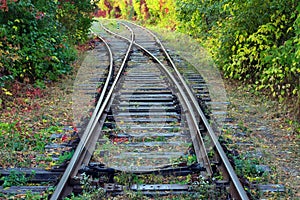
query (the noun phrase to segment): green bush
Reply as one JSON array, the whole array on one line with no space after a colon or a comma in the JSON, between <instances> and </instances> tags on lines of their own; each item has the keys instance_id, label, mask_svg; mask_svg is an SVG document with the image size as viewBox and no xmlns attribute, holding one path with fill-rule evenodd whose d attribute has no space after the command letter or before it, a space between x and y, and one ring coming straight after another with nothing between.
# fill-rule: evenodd
<instances>
[{"instance_id":1,"label":"green bush","mask_svg":"<svg viewBox=\"0 0 300 200\"><path fill-rule=\"evenodd\" d=\"M250 0L202 1L186 0L182 1L177 0L177 17L180 22L180 30L200 39L200 40L212 54L215 61L223 72L225 76L243 81L252 84L256 90L264 90L280 100L284 100L292 96L299 96L300 86L300 68L299 39L300 35L299 28L299 18L300 6L298 1L293 0L289 1L277 0Z\"/></svg>"},{"instance_id":2,"label":"green bush","mask_svg":"<svg viewBox=\"0 0 300 200\"><path fill-rule=\"evenodd\" d=\"M88 31L92 24L93 20L93 13L96 7L96 0L93 1L89 0L58 0L56 14L57 19L60 23L61 30L65 31L67 35L73 44L84 43L88 38L89 31Z\"/></svg>"},{"instance_id":3,"label":"green bush","mask_svg":"<svg viewBox=\"0 0 300 200\"><path fill-rule=\"evenodd\" d=\"M176 26L177 30L181 31L194 37L202 43L211 53L213 58L226 77L240 80L251 85L256 90L261 90L277 98L281 101L290 97L300 97L300 57L299 44L300 30L299 26L300 22L299 16L300 8L298 1L294 0L289 1L279 0L221 0L223 1L212 0L194 1L196 0L159 1L161 0L130 1L100 0L99 7L103 10L107 10L112 17L121 17L127 19L137 19L149 24L154 24L172 29Z\"/></svg>"},{"instance_id":4,"label":"green bush","mask_svg":"<svg viewBox=\"0 0 300 200\"><path fill-rule=\"evenodd\" d=\"M13 77L19 80L33 82L37 80L55 80L61 75L68 73L72 70L71 64L76 58L76 51L73 44L83 42L87 39L88 31L92 21L90 14L93 7L90 1L52 1L34 0L19 0L17 1L4 1L0 7L0 82L2 86L6 79Z\"/></svg>"}]
</instances>

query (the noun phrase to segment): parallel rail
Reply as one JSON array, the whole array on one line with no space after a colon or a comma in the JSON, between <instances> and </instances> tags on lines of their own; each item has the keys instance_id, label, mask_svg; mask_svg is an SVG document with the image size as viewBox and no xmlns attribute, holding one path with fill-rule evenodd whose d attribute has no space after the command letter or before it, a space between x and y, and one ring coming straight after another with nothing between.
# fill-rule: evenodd
<instances>
[{"instance_id":1,"label":"parallel rail","mask_svg":"<svg viewBox=\"0 0 300 200\"><path fill-rule=\"evenodd\" d=\"M148 50L134 41L134 34L130 27L135 25L128 22L121 23L131 32L131 37L130 39L117 34L103 27L106 31L113 35L122 39L127 42L129 46L120 68L116 76L113 78L113 55L107 43L101 38L108 50L110 57L110 67L109 73L95 110L76 150L65 172L51 197L52 200L59 199L69 194L72 190L71 186L67 185L70 178L76 176L81 165L88 163L95 148L96 142L98 137L96 133L101 130L105 119L107 115L105 111L107 111L113 98L114 89L118 83L124 70L127 61L132 50L133 46L141 50L159 64L161 68L174 85L177 91L178 98L179 98L186 116L198 162L204 163L204 166L206 170L207 176L211 176L213 172L211 166L207 153L207 147L205 147L202 136L204 133L200 131L198 124L201 123L204 125L208 135L211 139L222 164L222 171L227 179L230 181L230 188L232 197L236 199L248 199L246 194L235 173L216 136L193 94L180 74L171 58L162 44L159 40L153 33L149 32L159 45L163 51L167 59L175 73L172 73L169 68L164 65L161 60L156 57ZM110 89L107 88L111 85Z\"/></svg>"},{"instance_id":2,"label":"parallel rail","mask_svg":"<svg viewBox=\"0 0 300 200\"><path fill-rule=\"evenodd\" d=\"M185 94L187 95L182 97L185 101L183 102L192 102L188 103L187 107L190 112L196 111L206 128L208 135L211 139L221 161L224 165L222 167L222 172L224 172L226 177L234 184L231 187L233 197L239 199L249 199L235 172L222 147L219 142L217 137L208 121L199 105L197 100L188 86L172 60L164 46L155 34L141 26L134 24L131 22L126 22L145 30L154 37L156 41L160 46L167 58L175 72L177 77L177 80L172 74L168 74L172 79L172 80L176 85L180 91L180 94ZM194 135L198 140L203 141L199 128L196 135ZM169 72L161 61L154 57L160 64L164 69L166 73L170 73ZM134 46L135 45L142 49L150 55L153 55L140 45L134 42ZM198 124L196 119L195 116L191 116L194 124ZM117 36L121 38L128 41L128 39L119 35ZM206 152L206 149L201 148L202 152ZM196 147L197 145L195 142L194 144ZM198 154L197 157L201 157ZM209 163L209 161L206 162Z\"/></svg>"},{"instance_id":3,"label":"parallel rail","mask_svg":"<svg viewBox=\"0 0 300 200\"><path fill-rule=\"evenodd\" d=\"M232 190L233 190L232 194L234 194L234 198L248 199L248 197L236 174L221 145L220 144L216 135L204 114L197 101L195 97L182 76L178 70L169 54L164 46L155 34L141 26L137 25L135 26L137 26L143 29L144 29L155 38L157 42L161 47L168 60L172 66L175 71L178 78L184 89L187 93L188 98L193 102L193 106L194 106L201 120L204 124L207 130L208 134L212 140L217 152L221 160L224 165L222 171L226 173L226 177L228 177L233 184ZM128 22L132 24L134 23Z\"/></svg>"},{"instance_id":4,"label":"parallel rail","mask_svg":"<svg viewBox=\"0 0 300 200\"><path fill-rule=\"evenodd\" d=\"M97 139L96 134L92 134L98 130L99 132L99 126L97 126L99 120L103 115L105 109L110 100L110 98L113 92L113 89L120 77L126 61L129 55L133 43L134 37L132 33L131 41L126 54L126 55L120 70L115 78L109 91L108 88L109 83L112 78L113 74L112 75L113 67L113 56L108 44L100 36L100 38L104 43L108 50L110 56L110 60L109 73L105 83L104 89L102 91L101 95L94 111L88 125L81 138L80 142L77 147L71 160L60 181L57 185L56 188L51 197L51 200L60 199L65 193L69 193L70 188L65 188L68 187L67 183L71 175L76 175L81 165L80 161L84 158L84 156L88 154L91 156L93 149L92 145L87 146L87 144L93 142L94 146ZM106 95L106 98L103 96Z\"/></svg>"},{"instance_id":5,"label":"parallel rail","mask_svg":"<svg viewBox=\"0 0 300 200\"><path fill-rule=\"evenodd\" d=\"M189 119L187 120L192 130L191 133L193 133L192 137L193 143L197 157L197 161L200 162L202 161L200 160L204 160L204 164L206 169L207 169L208 176L212 176L212 170L210 164L209 158L208 158L206 150L204 147L204 142L201 135L198 125L198 122L195 115L194 114L193 104L197 103L197 101L193 101L191 105L191 103L189 99L185 94L184 88L183 88L177 80L162 62L155 56L145 48L135 42L133 42L134 45L141 49L155 60L159 64L170 79L171 79L173 83L179 91L178 95L179 95L182 101L180 102L184 103L184 112L187 112L189 115ZM114 35L127 41L129 41L130 40L122 36L112 32L103 26L104 29L108 32ZM122 24L128 28L130 28L123 23Z\"/></svg>"}]
</instances>

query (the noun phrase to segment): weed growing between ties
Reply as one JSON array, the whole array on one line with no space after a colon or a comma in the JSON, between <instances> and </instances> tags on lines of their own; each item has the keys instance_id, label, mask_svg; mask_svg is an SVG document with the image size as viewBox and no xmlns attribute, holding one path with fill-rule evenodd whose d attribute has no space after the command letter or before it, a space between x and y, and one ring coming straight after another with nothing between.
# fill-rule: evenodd
<instances>
[{"instance_id":1,"label":"weed growing between ties","mask_svg":"<svg viewBox=\"0 0 300 200\"><path fill-rule=\"evenodd\" d=\"M82 194L76 195L74 193L69 197L64 198L64 200L75 200L88 199L92 200L105 199L105 192L103 188L102 187L98 187L92 184L91 185L92 178L84 173L82 174L81 175L80 183L82 186Z\"/></svg>"},{"instance_id":2,"label":"weed growing between ties","mask_svg":"<svg viewBox=\"0 0 300 200\"><path fill-rule=\"evenodd\" d=\"M32 175L30 177L26 177L25 174L26 173L22 173L14 170L10 172L9 176L5 176L0 179L4 182L3 183L2 185L5 189L6 187L17 186L21 186L26 185L29 180L34 176L35 172L36 171L32 171Z\"/></svg>"},{"instance_id":3,"label":"weed growing between ties","mask_svg":"<svg viewBox=\"0 0 300 200\"><path fill-rule=\"evenodd\" d=\"M227 141L223 145L227 147L230 151L232 161L236 160L232 157L240 153L242 158L239 165L249 168L255 160L248 163L244 163L246 158L243 153L248 152L259 157L259 165L268 165L273 170L268 175L258 178L255 176L249 176L250 179L259 183L283 184L286 188L285 192L268 194L269 198L280 196L287 199L300 198L299 187L299 151L300 127L295 110L295 101L292 99L282 102L275 101L264 95L264 93L258 91L252 86L245 86L234 81L224 81L224 95L229 97L212 100L215 101L227 101L231 104L227 107L228 116L234 120L226 126L222 134L225 137L219 139ZM192 55L186 55L192 60L188 60L196 67L200 70L201 75L209 75L205 79L209 80L210 75L215 73L206 73L205 69L212 68L206 72L214 72L211 60L208 55L201 47L190 38L184 35L183 37L179 34L173 33L164 29L160 29L153 27L152 29L159 33L167 46L179 55L183 55L187 52ZM209 92L213 97L212 92L217 96L223 93L216 88ZM259 191L253 190L253 196L261 195ZM214 80L222 79L221 75L219 78ZM182 45L181 41L187 44ZM190 51L191 47L194 51ZM202 70L201 66L205 67Z\"/></svg>"},{"instance_id":4,"label":"weed growing between ties","mask_svg":"<svg viewBox=\"0 0 300 200\"><path fill-rule=\"evenodd\" d=\"M268 184L279 184L285 187L284 192L262 192L255 188L246 188L252 198L293 199L299 198L299 168L297 164L299 161L299 128L292 118L293 118L285 107L285 105L278 106L276 102L267 100L265 96L254 94L245 87L232 86L232 81L228 86L228 93L232 103L229 108L229 113L232 118L236 119L223 130L222 139L231 154L230 156L235 165L238 175L243 175L243 180L247 185Z\"/></svg>"},{"instance_id":5,"label":"weed growing between ties","mask_svg":"<svg viewBox=\"0 0 300 200\"><path fill-rule=\"evenodd\" d=\"M14 199L31 200L44 200L49 199L50 196L54 190L54 188L50 187L47 192L41 193L34 193L30 191L27 191L26 194L10 195L8 195L0 194L0 199Z\"/></svg>"},{"instance_id":6,"label":"weed growing between ties","mask_svg":"<svg viewBox=\"0 0 300 200\"><path fill-rule=\"evenodd\" d=\"M69 76L68 79L61 79L61 82L53 83L44 82L40 86L15 82L10 84L6 93L1 93L0 98L2 99L0 113L0 167L5 168L15 168L19 167L30 168L42 168L49 169L56 164L53 158L54 154L45 151L45 146L51 142L60 144L67 142L72 138L73 128L72 95L72 86L73 88L72 76ZM29 192L23 195L13 195L8 196L3 194L1 198L7 199L11 198L24 199L48 199L48 196L51 192L51 188L44 193L36 195ZM14 176L5 177L1 186L15 185L22 184L27 185L27 181L23 177L21 173ZM58 138L51 138L54 133L63 136Z\"/></svg>"},{"instance_id":7,"label":"weed growing between ties","mask_svg":"<svg viewBox=\"0 0 300 200\"><path fill-rule=\"evenodd\" d=\"M121 199L167 199L171 200L176 199L215 199L217 198L226 199L228 192L226 188L216 187L216 185L198 174L194 174L185 176L165 176L152 174L144 175L137 175L124 173L120 173L114 177L114 184L123 185L123 194L115 196L109 193L105 193L101 187L93 185L91 183L93 179L85 174L82 174L81 184L83 184L83 193L77 196L73 194L70 198L65 198L68 200L87 198L92 199L112 199L116 200ZM140 191L134 191L129 189L129 187L134 184L142 185L145 184L188 184L189 188L188 193L183 192L179 194L168 194L162 195L154 192L151 196L145 195Z\"/></svg>"},{"instance_id":8,"label":"weed growing between ties","mask_svg":"<svg viewBox=\"0 0 300 200\"><path fill-rule=\"evenodd\" d=\"M28 184L32 179L35 175L35 171L33 170L32 169L31 175L27 176L25 174L15 170L12 170L8 176L5 176L1 177L0 182L3 182L2 187L7 189L12 186L23 186L28 185ZM0 194L0 199L18 199L33 200L48 199L49 194L53 191L53 188L51 186L46 192L39 194L34 194L30 191L27 191L26 194L10 195ZM30 184L33 185L33 183Z\"/></svg>"},{"instance_id":9,"label":"weed growing between ties","mask_svg":"<svg viewBox=\"0 0 300 200\"><path fill-rule=\"evenodd\" d=\"M51 142L58 143L64 143L72 139L71 133L77 128L73 126L72 98L73 92L73 81L76 76L76 72L80 64L80 60L73 65L73 70L69 75L62 77L56 82L46 81L37 81L34 85L27 82L22 83L15 81L8 83L1 89L0 96L0 122L0 167L6 168L9 167L41 167L50 168L55 164L52 160L52 154L45 154L44 146ZM51 134L62 134L61 138L51 138ZM78 57L82 58L81 53Z\"/></svg>"},{"instance_id":10,"label":"weed growing between ties","mask_svg":"<svg viewBox=\"0 0 300 200\"><path fill-rule=\"evenodd\" d=\"M29 168L39 167L46 168L51 168L53 161L52 155L45 153L45 146L52 141L51 136L53 134L69 134L63 131L63 127L71 123L68 119L68 106L58 106L61 104L67 105L68 103L61 99L57 98L55 93L63 93L63 91L58 88L54 89L46 88L42 89L27 85L27 86L17 83L12 85L11 93L2 105L6 105L0 110L0 167L5 168L21 168L19 167ZM31 177L25 177L25 175L12 171L9 176L1 178L1 186L5 188L12 186L32 185L32 183L28 183ZM28 191L26 194L18 195L10 195L0 194L0 199L48 199L51 189L41 194L34 194Z\"/></svg>"}]
</instances>

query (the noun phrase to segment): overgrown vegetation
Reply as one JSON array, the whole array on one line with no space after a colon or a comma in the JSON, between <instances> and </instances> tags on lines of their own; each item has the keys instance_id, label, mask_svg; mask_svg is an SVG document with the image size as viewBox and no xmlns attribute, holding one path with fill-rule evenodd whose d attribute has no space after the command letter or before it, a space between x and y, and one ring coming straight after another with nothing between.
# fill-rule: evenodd
<instances>
[{"instance_id":1,"label":"overgrown vegetation","mask_svg":"<svg viewBox=\"0 0 300 200\"><path fill-rule=\"evenodd\" d=\"M60 88L59 83L54 83L57 85L48 86L44 89L36 88L33 85L23 84L16 82L9 87L9 89L0 97L4 97L2 107L0 110L0 155L1 159L0 166L4 168L11 167L44 167L49 168L52 163L52 159L51 155L45 155L45 146L53 140L57 143L62 143L69 139L71 134L73 133L73 128L69 131L64 127L68 126L72 126L73 120L73 114L71 109L72 105L70 98L72 94L70 89L73 85L71 83L68 89L65 85ZM62 138L51 138L51 134L62 134ZM64 80L65 84L69 81Z\"/></svg>"},{"instance_id":2,"label":"overgrown vegetation","mask_svg":"<svg viewBox=\"0 0 300 200\"><path fill-rule=\"evenodd\" d=\"M187 0L185 1L177 1L178 17L180 21L180 29L200 39L204 45L206 45L211 52L215 61L227 77L244 81L253 85L256 90L263 90L268 92L281 101L292 96L299 96L300 85L299 46L299 22L300 18L299 14L300 6L297 1L264 1L260 0L240 1L206 1L198 2Z\"/></svg>"},{"instance_id":3,"label":"overgrown vegetation","mask_svg":"<svg viewBox=\"0 0 300 200\"><path fill-rule=\"evenodd\" d=\"M24 82L31 82L49 80L55 80L62 75L70 72L72 68L71 65L76 57L76 51L73 45L87 40L88 30L92 22L91 12L93 11L94 7L91 1L86 0L82 1L77 0L71 1L63 0L46 2L41 0L27 0L7 1L5 0L0 2L0 85L4 88L6 81L14 79Z\"/></svg>"},{"instance_id":4,"label":"overgrown vegetation","mask_svg":"<svg viewBox=\"0 0 300 200\"><path fill-rule=\"evenodd\" d=\"M77 54L76 47L80 44L86 41L89 33L89 28L93 20L91 14L94 10L94 3L88 0L81 1L77 0L72 1L64 0L58 0L45 2L41 0L21 0L7 1L0 1L0 114L0 149L1 162L0 167L24 167L37 166L36 159L45 151L44 147L50 140L51 134L62 132L62 127L72 125L66 112L55 108L56 104L63 101L61 98L66 99L66 94L56 96L49 93L54 92L60 89L58 85L54 85L52 82L72 72ZM46 161L38 162L41 164L49 163L48 157ZM58 89L47 89L54 86L58 87ZM57 110L53 113L53 108ZM64 121L69 121L65 125Z\"/></svg>"},{"instance_id":5,"label":"overgrown vegetation","mask_svg":"<svg viewBox=\"0 0 300 200\"><path fill-rule=\"evenodd\" d=\"M236 79L248 84L253 92L261 91L280 101L289 100L293 99L299 111L300 96L300 68L299 64L300 58L299 48L300 42L300 18L299 13L300 9L300 5L297 0L292 0L288 2L281 0L269 0L265 1L261 0L237 1L232 0L214 1L202 0L204 1L184 0L171 1L169 0L145 0L141 1L137 0L131 2L127 0L120 1L108 0L101 0L99 4L100 9L106 11L107 16L114 17L121 17L127 19L136 19L147 24L156 24L156 25L185 33L199 40L210 52L214 60L227 78ZM300 119L300 110L297 117Z\"/></svg>"},{"instance_id":6,"label":"overgrown vegetation","mask_svg":"<svg viewBox=\"0 0 300 200\"><path fill-rule=\"evenodd\" d=\"M175 29L176 22L175 1L173 0L131 0L133 1L125 0L121 1L109 0L100 0L98 4L97 4L99 8L106 13L105 15L109 17L121 17L126 19L137 20L149 24L154 24L163 27L171 29Z\"/></svg>"},{"instance_id":7,"label":"overgrown vegetation","mask_svg":"<svg viewBox=\"0 0 300 200\"><path fill-rule=\"evenodd\" d=\"M8 176L5 176L1 177L1 180L4 182L2 186L5 188L7 187L14 186L21 186L26 185L27 182L35 175L35 171L32 171L32 172L31 176L27 177L26 177L25 173L22 173L18 171L12 170Z\"/></svg>"}]
</instances>

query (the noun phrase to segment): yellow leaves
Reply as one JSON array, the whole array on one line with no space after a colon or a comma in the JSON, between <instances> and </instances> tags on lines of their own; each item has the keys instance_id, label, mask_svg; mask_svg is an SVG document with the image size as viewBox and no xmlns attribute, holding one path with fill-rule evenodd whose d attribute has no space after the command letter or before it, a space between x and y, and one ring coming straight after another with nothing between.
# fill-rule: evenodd
<instances>
[{"instance_id":1,"label":"yellow leaves","mask_svg":"<svg viewBox=\"0 0 300 200\"><path fill-rule=\"evenodd\" d=\"M245 42L245 37L243 35L239 35L239 41L241 44L244 40Z\"/></svg>"},{"instance_id":2,"label":"yellow leaves","mask_svg":"<svg viewBox=\"0 0 300 200\"><path fill-rule=\"evenodd\" d=\"M231 49L234 53L234 50L235 52L236 46L233 45Z\"/></svg>"},{"instance_id":3,"label":"yellow leaves","mask_svg":"<svg viewBox=\"0 0 300 200\"><path fill-rule=\"evenodd\" d=\"M5 95L12 96L12 93L5 88L2 88L2 92L3 91Z\"/></svg>"},{"instance_id":4,"label":"yellow leaves","mask_svg":"<svg viewBox=\"0 0 300 200\"><path fill-rule=\"evenodd\" d=\"M56 62L60 62L60 60L55 56L51 56L51 59Z\"/></svg>"},{"instance_id":5,"label":"yellow leaves","mask_svg":"<svg viewBox=\"0 0 300 200\"><path fill-rule=\"evenodd\" d=\"M54 155L59 156L60 154L60 153L55 151L55 152L48 153L47 156L53 156Z\"/></svg>"},{"instance_id":6,"label":"yellow leaves","mask_svg":"<svg viewBox=\"0 0 300 200\"><path fill-rule=\"evenodd\" d=\"M231 134L227 134L223 136L228 139L233 139L233 135Z\"/></svg>"},{"instance_id":7,"label":"yellow leaves","mask_svg":"<svg viewBox=\"0 0 300 200\"><path fill-rule=\"evenodd\" d=\"M56 165L57 164L53 161L49 163L50 167L52 167Z\"/></svg>"},{"instance_id":8,"label":"yellow leaves","mask_svg":"<svg viewBox=\"0 0 300 200\"><path fill-rule=\"evenodd\" d=\"M251 182L254 182L259 181L263 178L259 177L255 177L247 176L246 178Z\"/></svg>"},{"instance_id":9,"label":"yellow leaves","mask_svg":"<svg viewBox=\"0 0 300 200\"><path fill-rule=\"evenodd\" d=\"M294 89L292 92L293 95L296 95L298 91L297 89Z\"/></svg>"},{"instance_id":10,"label":"yellow leaves","mask_svg":"<svg viewBox=\"0 0 300 200\"><path fill-rule=\"evenodd\" d=\"M292 27L290 27L287 29L287 33L289 33L289 32L294 30L294 28Z\"/></svg>"},{"instance_id":11,"label":"yellow leaves","mask_svg":"<svg viewBox=\"0 0 300 200\"><path fill-rule=\"evenodd\" d=\"M18 31L18 27L16 26L11 27L15 30L13 31Z\"/></svg>"},{"instance_id":12,"label":"yellow leaves","mask_svg":"<svg viewBox=\"0 0 300 200\"><path fill-rule=\"evenodd\" d=\"M64 131L62 129L58 129L57 131L58 133L62 133Z\"/></svg>"},{"instance_id":13,"label":"yellow leaves","mask_svg":"<svg viewBox=\"0 0 300 200\"><path fill-rule=\"evenodd\" d=\"M229 9L231 5L228 3L225 4L221 7L223 7L223 11L226 11L228 7Z\"/></svg>"}]
</instances>

